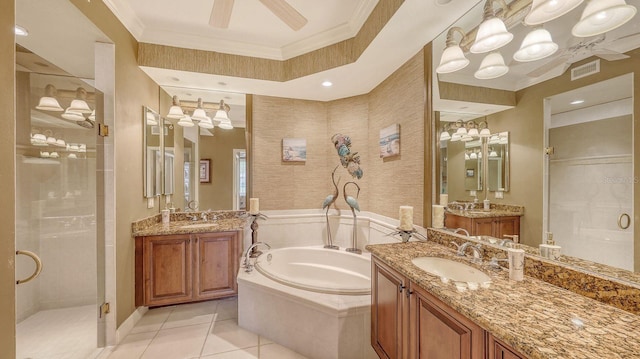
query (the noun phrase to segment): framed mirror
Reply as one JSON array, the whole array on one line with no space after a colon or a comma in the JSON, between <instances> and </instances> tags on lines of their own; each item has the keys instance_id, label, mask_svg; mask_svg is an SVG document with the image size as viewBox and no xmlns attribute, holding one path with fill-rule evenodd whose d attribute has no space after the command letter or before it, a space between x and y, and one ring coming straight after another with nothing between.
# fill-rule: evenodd
<instances>
[{"instance_id":1,"label":"framed mirror","mask_svg":"<svg viewBox=\"0 0 640 359\"><path fill-rule=\"evenodd\" d=\"M155 197L160 195L162 190L162 178L163 156L161 151L162 145L161 132L161 118L157 112L148 107L144 106L142 119L143 123L143 166L144 170L143 177L143 193L146 198Z\"/></svg>"},{"instance_id":2,"label":"framed mirror","mask_svg":"<svg viewBox=\"0 0 640 359\"><path fill-rule=\"evenodd\" d=\"M491 136L488 141L486 154L488 159L487 170L487 180L488 190L493 192L498 191L505 192L509 190L509 132L500 132Z\"/></svg>"},{"instance_id":3,"label":"framed mirror","mask_svg":"<svg viewBox=\"0 0 640 359\"><path fill-rule=\"evenodd\" d=\"M175 185L174 186L175 168L175 125L166 119L161 117L163 140L163 181L163 189L162 194L166 195L170 195L174 193Z\"/></svg>"},{"instance_id":4,"label":"framed mirror","mask_svg":"<svg viewBox=\"0 0 640 359\"><path fill-rule=\"evenodd\" d=\"M471 141L463 142L460 142L464 144L464 188L468 191L481 191L483 186L483 171L482 160L483 156L482 149L482 143L480 139Z\"/></svg>"}]
</instances>

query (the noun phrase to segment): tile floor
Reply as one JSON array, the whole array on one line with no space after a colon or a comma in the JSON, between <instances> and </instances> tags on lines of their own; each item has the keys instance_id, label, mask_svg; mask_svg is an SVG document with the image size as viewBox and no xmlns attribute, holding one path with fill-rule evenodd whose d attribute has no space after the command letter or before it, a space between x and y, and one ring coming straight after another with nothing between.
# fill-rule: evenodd
<instances>
[{"instance_id":1,"label":"tile floor","mask_svg":"<svg viewBox=\"0 0 640 359\"><path fill-rule=\"evenodd\" d=\"M237 323L237 298L232 298L205 302L150 309L118 346L111 349L108 359L188 359L194 358L221 359L305 359L305 357L253 333L240 328Z\"/></svg>"},{"instance_id":2,"label":"tile floor","mask_svg":"<svg viewBox=\"0 0 640 359\"><path fill-rule=\"evenodd\" d=\"M43 310L32 315L16 325L16 358L21 359L81 359L94 358L97 350L97 336L96 305L88 305L61 309ZM2 352L0 348L0 357L2 357Z\"/></svg>"}]
</instances>

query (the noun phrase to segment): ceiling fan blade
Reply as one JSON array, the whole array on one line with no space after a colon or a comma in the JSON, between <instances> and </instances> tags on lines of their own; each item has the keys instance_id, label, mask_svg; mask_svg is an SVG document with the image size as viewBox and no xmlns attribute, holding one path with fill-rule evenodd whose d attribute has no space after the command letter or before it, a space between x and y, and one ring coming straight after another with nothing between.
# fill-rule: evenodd
<instances>
[{"instance_id":1,"label":"ceiling fan blade","mask_svg":"<svg viewBox=\"0 0 640 359\"><path fill-rule=\"evenodd\" d=\"M629 58L630 56L623 54L619 53L619 52L606 49L597 49L593 51L594 55L608 61L615 61Z\"/></svg>"},{"instance_id":2,"label":"ceiling fan blade","mask_svg":"<svg viewBox=\"0 0 640 359\"><path fill-rule=\"evenodd\" d=\"M623 36L605 44L607 48L618 52L623 53L627 52L636 48L640 45L640 32L635 33Z\"/></svg>"},{"instance_id":3,"label":"ceiling fan blade","mask_svg":"<svg viewBox=\"0 0 640 359\"><path fill-rule=\"evenodd\" d=\"M228 28L233 7L234 3L234 0L214 0L212 11L210 17L209 24L214 27L221 28Z\"/></svg>"},{"instance_id":4,"label":"ceiling fan blade","mask_svg":"<svg viewBox=\"0 0 640 359\"><path fill-rule=\"evenodd\" d=\"M260 0L264 5L287 25L292 29L296 31L300 30L303 26L307 24L308 20L294 8L290 5L284 0Z\"/></svg>"},{"instance_id":5,"label":"ceiling fan blade","mask_svg":"<svg viewBox=\"0 0 640 359\"><path fill-rule=\"evenodd\" d=\"M537 68L527 74L528 77L532 77L534 78L539 77L554 69L559 66L564 64L566 70L570 64L569 60L573 54L570 53L565 53Z\"/></svg>"}]
</instances>

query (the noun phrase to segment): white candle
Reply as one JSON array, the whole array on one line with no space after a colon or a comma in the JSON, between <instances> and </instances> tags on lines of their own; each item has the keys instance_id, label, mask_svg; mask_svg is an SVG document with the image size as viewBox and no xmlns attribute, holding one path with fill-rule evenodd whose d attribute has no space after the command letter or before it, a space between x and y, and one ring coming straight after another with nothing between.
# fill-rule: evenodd
<instances>
[{"instance_id":1,"label":"white candle","mask_svg":"<svg viewBox=\"0 0 640 359\"><path fill-rule=\"evenodd\" d=\"M250 201L249 214L258 214L259 212L259 198L250 198Z\"/></svg>"},{"instance_id":2,"label":"white candle","mask_svg":"<svg viewBox=\"0 0 640 359\"><path fill-rule=\"evenodd\" d=\"M411 206L400 206L399 211L400 226L399 227L400 229L405 231L409 231L413 230L413 207Z\"/></svg>"},{"instance_id":3,"label":"white candle","mask_svg":"<svg viewBox=\"0 0 640 359\"><path fill-rule=\"evenodd\" d=\"M432 226L435 228L444 228L444 206L440 205L433 205L432 208Z\"/></svg>"},{"instance_id":4,"label":"white candle","mask_svg":"<svg viewBox=\"0 0 640 359\"><path fill-rule=\"evenodd\" d=\"M447 207L448 203L448 194L441 194L440 197L440 205Z\"/></svg>"}]
</instances>

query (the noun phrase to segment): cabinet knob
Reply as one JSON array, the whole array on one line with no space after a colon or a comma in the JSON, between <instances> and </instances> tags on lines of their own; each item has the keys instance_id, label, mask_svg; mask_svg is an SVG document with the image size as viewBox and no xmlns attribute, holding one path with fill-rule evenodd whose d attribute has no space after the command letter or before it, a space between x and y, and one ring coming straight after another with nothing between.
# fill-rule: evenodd
<instances>
[{"instance_id":1,"label":"cabinet knob","mask_svg":"<svg viewBox=\"0 0 640 359\"><path fill-rule=\"evenodd\" d=\"M399 292L402 293L403 291L403 290L407 287L401 284L399 287Z\"/></svg>"}]
</instances>

